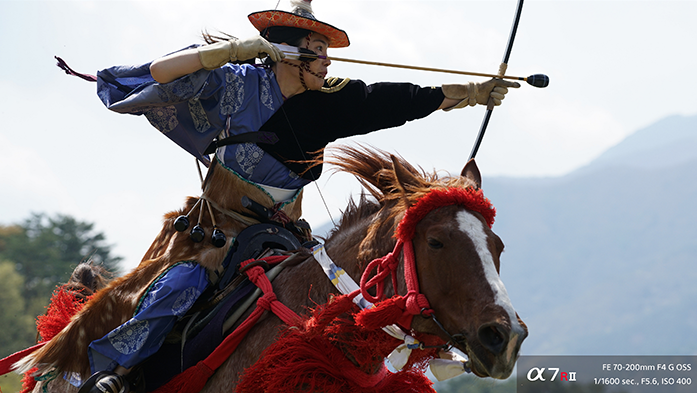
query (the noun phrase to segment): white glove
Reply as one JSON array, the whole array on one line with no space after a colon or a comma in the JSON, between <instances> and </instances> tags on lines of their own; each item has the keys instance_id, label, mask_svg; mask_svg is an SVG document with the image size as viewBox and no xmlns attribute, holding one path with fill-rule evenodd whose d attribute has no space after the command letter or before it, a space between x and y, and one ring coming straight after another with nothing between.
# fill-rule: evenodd
<instances>
[{"instance_id":1,"label":"white glove","mask_svg":"<svg viewBox=\"0 0 697 393\"><path fill-rule=\"evenodd\" d=\"M210 70L218 68L229 62L248 60L257 57L265 57L266 54L275 62L279 61L285 56L279 49L260 36L255 36L244 40L240 40L236 38L232 38L226 41L221 41L211 44L203 46L197 48L200 60L204 69Z\"/></svg>"},{"instance_id":2,"label":"white glove","mask_svg":"<svg viewBox=\"0 0 697 393\"><path fill-rule=\"evenodd\" d=\"M489 98L493 100L495 106L499 106L507 93L509 87L514 88L520 87L519 83L495 78L483 83L475 83L471 82L467 85L461 84L452 84L442 85L442 91L446 98L462 100L459 103L452 107L445 109L449 110L463 107L468 105L473 107L477 104L483 105L487 105Z\"/></svg>"}]
</instances>

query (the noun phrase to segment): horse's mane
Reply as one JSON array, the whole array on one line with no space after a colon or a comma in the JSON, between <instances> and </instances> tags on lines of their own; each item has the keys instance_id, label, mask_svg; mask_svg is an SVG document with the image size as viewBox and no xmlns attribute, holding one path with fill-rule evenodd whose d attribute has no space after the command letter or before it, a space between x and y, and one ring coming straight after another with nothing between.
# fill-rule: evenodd
<instances>
[{"instance_id":1,"label":"horse's mane","mask_svg":"<svg viewBox=\"0 0 697 393\"><path fill-rule=\"evenodd\" d=\"M366 218L376 213L380 210L380 205L371 200L368 199L365 193L362 192L357 203L353 198L349 199L346 209L343 211L341 219L335 228L330 231L326 239L330 239L344 232L349 228L357 226L360 223Z\"/></svg>"},{"instance_id":2,"label":"horse's mane","mask_svg":"<svg viewBox=\"0 0 697 393\"><path fill-rule=\"evenodd\" d=\"M360 258L366 260L376 257L375 252L379 253L376 243L380 238L384 238L388 231L390 236L398 219L403 215L407 208L415 204L419 199L435 188L441 188L477 186L464 176L439 176L435 171L428 173L420 167L416 168L400 156L394 156L383 150L363 145L349 146L329 147L330 157L324 161L332 165L334 170L348 173L354 175L364 189L372 195L376 202L368 200L363 193L357 205L352 199L342 217L340 226L331 233L336 233L372 214L376 213L380 215L380 220L374 220L361 244ZM393 165L392 156L414 177L409 184L400 184Z\"/></svg>"}]
</instances>

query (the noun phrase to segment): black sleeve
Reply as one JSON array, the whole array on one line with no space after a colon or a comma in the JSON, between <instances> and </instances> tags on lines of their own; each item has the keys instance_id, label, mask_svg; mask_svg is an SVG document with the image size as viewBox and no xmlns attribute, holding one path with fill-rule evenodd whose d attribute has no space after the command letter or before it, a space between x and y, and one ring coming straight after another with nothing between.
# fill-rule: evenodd
<instances>
[{"instance_id":1,"label":"black sleeve","mask_svg":"<svg viewBox=\"0 0 697 393\"><path fill-rule=\"evenodd\" d=\"M259 144L262 148L300 175L308 170L307 165L293 162L314 159L327 144L337 139L402 125L409 121L425 117L438 109L444 98L440 88L422 87L407 83L379 83L367 85L361 81L350 81L340 90L330 93L319 91L308 91L290 98L283 105L259 130L276 132L280 141L273 145ZM321 171L321 166L302 176L312 180L318 178Z\"/></svg>"},{"instance_id":2,"label":"black sleeve","mask_svg":"<svg viewBox=\"0 0 697 393\"><path fill-rule=\"evenodd\" d=\"M409 121L425 117L437 109L443 101L444 97L440 88L424 88L408 83L379 83L367 85L360 81L351 81L345 88L338 92L328 94L334 99L325 102L331 102L334 109L336 126L332 130L333 140L344 137L363 134L378 130L400 126Z\"/></svg>"}]
</instances>

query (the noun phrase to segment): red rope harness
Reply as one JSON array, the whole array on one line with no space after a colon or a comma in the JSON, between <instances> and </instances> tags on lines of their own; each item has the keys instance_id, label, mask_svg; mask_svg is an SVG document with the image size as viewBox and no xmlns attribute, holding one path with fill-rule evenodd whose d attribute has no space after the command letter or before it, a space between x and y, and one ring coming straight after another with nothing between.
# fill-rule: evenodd
<instances>
[{"instance_id":1,"label":"red rope harness","mask_svg":"<svg viewBox=\"0 0 697 393\"><path fill-rule=\"evenodd\" d=\"M480 189L476 189L472 187L462 188L433 189L417 201L415 205L408 208L403 218L398 225L395 235L397 242L393 251L385 256L371 261L365 270L360 281L361 293L369 301L376 304L374 308L363 311L356 320L361 324L367 327L381 327L396 323L408 330L414 315L432 316L433 312L425 295L420 292L417 274L412 240L415 233L415 227L428 213L437 208L452 205L461 205L467 209L481 214L490 228L493 224L495 215L495 209ZM405 268L404 273L408 293L404 296L396 295L386 301L384 293L385 281L388 275L392 276L393 288L397 288L396 272L399 262L399 255L403 251ZM370 295L367 290L376 287L376 296ZM377 275L369 277L375 269Z\"/></svg>"},{"instance_id":2,"label":"red rope harness","mask_svg":"<svg viewBox=\"0 0 697 393\"><path fill-rule=\"evenodd\" d=\"M285 323L291 325L300 319L298 315L276 299L272 285L261 266L255 266L243 271L260 290L265 294L257 300L257 306L245 321L241 324L229 335L223 341L208 357L178 375L165 385L158 388L155 392L160 393L171 392L192 393L200 391L211 376L231 355L250 330L256 323L265 310L270 310ZM288 256L272 256L264 259L269 265L278 264ZM252 259L241 263L241 269L256 261Z\"/></svg>"},{"instance_id":3,"label":"red rope harness","mask_svg":"<svg viewBox=\"0 0 697 393\"><path fill-rule=\"evenodd\" d=\"M386 320L382 326L386 326L392 323L397 323L404 328L409 329L413 316L420 314L430 316L433 312L425 295L420 293L418 279L416 272L415 260L412 241L404 242L399 238L393 251L384 257L375 259L367 266L360 280L361 292L366 300L374 304L385 299L384 291L385 281L388 275L392 276L393 287L397 289L396 272L399 262L399 253L404 252L405 274L405 281L407 285L407 294L403 296L395 295L389 304L402 310L401 314L396 321L390 322ZM376 287L376 296L370 295L366 289ZM368 279L373 270L377 271L376 275ZM381 305L377 305L375 311L369 311L369 313L377 312ZM392 310L393 314L398 311Z\"/></svg>"}]
</instances>

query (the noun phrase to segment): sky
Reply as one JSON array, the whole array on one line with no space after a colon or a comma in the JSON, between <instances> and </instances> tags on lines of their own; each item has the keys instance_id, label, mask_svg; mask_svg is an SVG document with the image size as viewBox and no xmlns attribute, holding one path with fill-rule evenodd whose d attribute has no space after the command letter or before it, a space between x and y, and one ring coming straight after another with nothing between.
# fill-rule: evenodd
<instances>
[{"instance_id":1,"label":"sky","mask_svg":"<svg viewBox=\"0 0 697 393\"><path fill-rule=\"evenodd\" d=\"M194 159L151 127L145 118L108 112L96 96L96 85L64 74L55 65L54 55L62 56L74 70L91 74L114 65L141 64L199 41L200 31L223 31L245 39L257 33L245 17L252 12L276 8L277 1L0 1L0 205L0 225L19 223L33 213L66 214L95 224L96 230L104 232L116 255L124 256L124 269L134 268L160 229L162 214L180 208L185 197L201 193ZM696 83L691 76L697 65L697 53L692 49L697 32L697 1L526 1L506 74L520 76L542 73L549 75L551 85L543 90L527 85L509 92L502 106L495 109L476 160L484 178L497 176L526 177L562 176L583 166L633 132L672 114L697 114ZM352 44L346 49L330 49L329 56L496 74L506 46L517 1L389 0L314 0L313 5L317 18L347 31ZM468 158L486 109L480 106L448 112L441 111L398 128L338 141L343 144L365 143L398 154L425 169L459 173ZM360 195L360 185L347 175L326 173L305 191L304 213L315 227L338 219L350 196ZM383 81L410 82L425 86L486 80L482 78L334 62L329 68L330 76L348 77L369 83ZM278 9L289 10L288 0L281 0Z\"/></svg>"}]
</instances>

